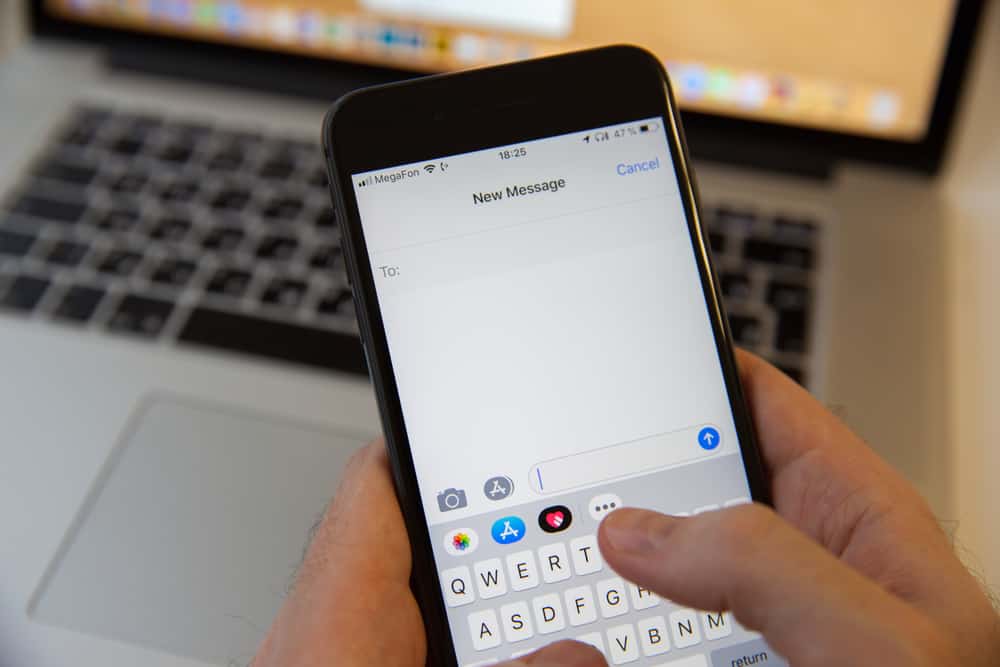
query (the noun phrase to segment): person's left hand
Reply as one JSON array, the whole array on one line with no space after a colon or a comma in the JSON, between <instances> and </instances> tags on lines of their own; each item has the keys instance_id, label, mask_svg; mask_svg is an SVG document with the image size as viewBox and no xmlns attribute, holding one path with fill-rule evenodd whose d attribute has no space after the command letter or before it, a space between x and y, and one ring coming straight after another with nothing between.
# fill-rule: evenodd
<instances>
[{"instance_id":1,"label":"person's left hand","mask_svg":"<svg viewBox=\"0 0 1000 667\"><path fill-rule=\"evenodd\" d=\"M346 469L344 481L314 535L291 592L255 657L251 667L345 667L379 665L394 667L425 667L427 651L421 613L409 587L411 556L406 530L393 488L383 443L377 441L358 452ZM507 665L559 665L563 667L605 667L605 661L593 647L568 641L557 643Z\"/></svg>"}]
</instances>

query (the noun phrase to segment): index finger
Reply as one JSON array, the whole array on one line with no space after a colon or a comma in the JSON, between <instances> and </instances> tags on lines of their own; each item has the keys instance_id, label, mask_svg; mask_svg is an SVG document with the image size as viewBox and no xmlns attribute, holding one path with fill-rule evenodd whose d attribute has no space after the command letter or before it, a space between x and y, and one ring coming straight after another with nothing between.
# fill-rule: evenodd
<instances>
[{"instance_id":1,"label":"index finger","mask_svg":"<svg viewBox=\"0 0 1000 667\"><path fill-rule=\"evenodd\" d=\"M877 514L889 506L901 511L930 513L923 501L902 476L884 461L859 437L804 389L767 362L752 354L738 349L737 356L742 383L756 428L761 453L771 481L774 504L779 514L839 554L863 517Z\"/></svg>"},{"instance_id":2,"label":"index finger","mask_svg":"<svg viewBox=\"0 0 1000 667\"><path fill-rule=\"evenodd\" d=\"M763 457L772 475L777 475L790 464L811 450L836 450L842 454L858 455L869 449L842 423L804 389L779 370L761 358L745 350L737 349L736 354L742 385L756 426Z\"/></svg>"},{"instance_id":3,"label":"index finger","mask_svg":"<svg viewBox=\"0 0 1000 667\"><path fill-rule=\"evenodd\" d=\"M304 558L298 581L331 575L341 582L343 572L353 572L358 577L373 577L406 585L409 579L411 564L410 548L400 508L394 490L384 443L380 439L361 449L353 456L344 473L344 478L314 535Z\"/></svg>"}]
</instances>

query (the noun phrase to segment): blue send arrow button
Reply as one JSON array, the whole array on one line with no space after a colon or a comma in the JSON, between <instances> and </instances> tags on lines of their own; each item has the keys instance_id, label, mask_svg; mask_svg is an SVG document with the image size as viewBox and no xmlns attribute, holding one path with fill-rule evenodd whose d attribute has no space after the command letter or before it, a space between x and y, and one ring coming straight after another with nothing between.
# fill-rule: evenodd
<instances>
[{"instance_id":1,"label":"blue send arrow button","mask_svg":"<svg viewBox=\"0 0 1000 667\"><path fill-rule=\"evenodd\" d=\"M717 429L713 427L703 427L698 434L698 442L702 449L709 451L715 450L718 446L721 440L721 437Z\"/></svg>"}]
</instances>

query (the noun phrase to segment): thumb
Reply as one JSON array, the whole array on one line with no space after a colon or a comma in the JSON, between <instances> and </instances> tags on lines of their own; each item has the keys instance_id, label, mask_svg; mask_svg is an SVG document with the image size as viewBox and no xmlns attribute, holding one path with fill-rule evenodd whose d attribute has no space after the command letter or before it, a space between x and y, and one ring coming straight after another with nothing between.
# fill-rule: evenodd
<instances>
[{"instance_id":1,"label":"thumb","mask_svg":"<svg viewBox=\"0 0 1000 667\"><path fill-rule=\"evenodd\" d=\"M599 544L605 560L622 576L678 604L706 610L731 611L744 627L762 633L770 645L792 664L803 667L834 664L910 664L915 650L913 633L933 635L928 620L843 563L763 505L746 505L687 518L675 518L644 510L624 509L609 514L599 529Z\"/></svg>"},{"instance_id":2,"label":"thumb","mask_svg":"<svg viewBox=\"0 0 1000 667\"><path fill-rule=\"evenodd\" d=\"M560 641L509 662L502 663L499 667L607 667L607 663L600 652L592 646L576 641Z\"/></svg>"}]
</instances>

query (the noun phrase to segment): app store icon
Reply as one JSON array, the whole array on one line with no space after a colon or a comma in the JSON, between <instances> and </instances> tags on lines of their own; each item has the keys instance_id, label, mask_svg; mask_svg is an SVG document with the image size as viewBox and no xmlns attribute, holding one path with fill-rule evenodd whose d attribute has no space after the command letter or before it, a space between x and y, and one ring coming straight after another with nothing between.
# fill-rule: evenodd
<instances>
[{"instance_id":1,"label":"app store icon","mask_svg":"<svg viewBox=\"0 0 1000 667\"><path fill-rule=\"evenodd\" d=\"M511 544L519 541L523 538L526 527L524 521L518 517L514 516L508 516L497 520L493 524L491 532L494 541L500 544Z\"/></svg>"}]
</instances>

